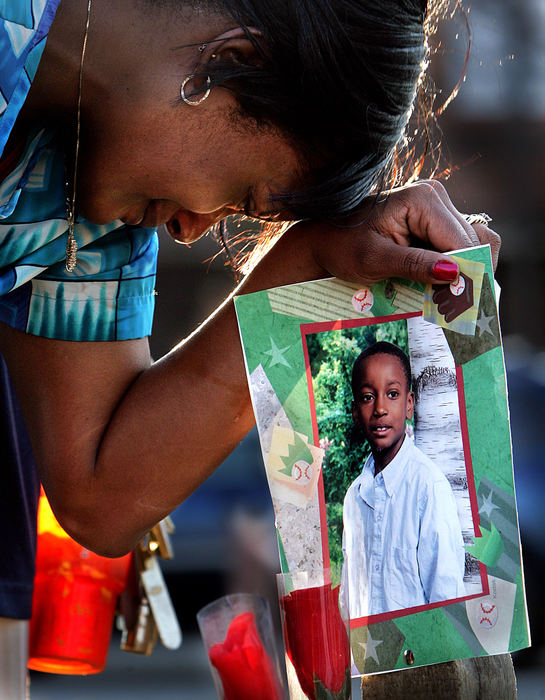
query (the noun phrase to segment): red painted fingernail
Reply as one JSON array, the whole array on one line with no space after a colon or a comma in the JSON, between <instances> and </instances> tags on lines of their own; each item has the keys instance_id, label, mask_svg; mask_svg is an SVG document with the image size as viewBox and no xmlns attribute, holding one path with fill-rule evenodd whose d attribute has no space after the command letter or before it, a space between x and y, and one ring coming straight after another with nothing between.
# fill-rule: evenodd
<instances>
[{"instance_id":1,"label":"red painted fingernail","mask_svg":"<svg viewBox=\"0 0 545 700\"><path fill-rule=\"evenodd\" d=\"M452 282L456 280L459 274L459 270L458 266L455 262L440 260L434 266L432 272L433 277L438 280Z\"/></svg>"}]
</instances>

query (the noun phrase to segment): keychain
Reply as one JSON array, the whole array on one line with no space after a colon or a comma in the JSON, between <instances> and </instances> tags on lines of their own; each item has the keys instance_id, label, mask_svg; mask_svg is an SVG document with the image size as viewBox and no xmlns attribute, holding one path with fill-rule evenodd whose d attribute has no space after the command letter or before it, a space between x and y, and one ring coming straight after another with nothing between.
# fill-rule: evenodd
<instances>
[{"instance_id":1,"label":"keychain","mask_svg":"<svg viewBox=\"0 0 545 700\"><path fill-rule=\"evenodd\" d=\"M170 596L159 565L158 558L173 559L173 552L170 536L175 530L171 519L167 517L154 526L138 544L133 553L133 565L128 577L127 586L120 598L120 613L118 620L122 633L121 646L123 650L147 655L151 654L158 637L167 649L178 649L182 642L182 634Z\"/></svg>"}]
</instances>

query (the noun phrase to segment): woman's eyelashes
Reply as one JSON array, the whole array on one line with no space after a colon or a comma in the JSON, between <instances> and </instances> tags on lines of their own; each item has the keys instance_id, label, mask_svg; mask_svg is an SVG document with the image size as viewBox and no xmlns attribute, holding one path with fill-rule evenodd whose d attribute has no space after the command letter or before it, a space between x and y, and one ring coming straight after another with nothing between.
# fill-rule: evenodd
<instances>
[{"instance_id":1,"label":"woman's eyelashes","mask_svg":"<svg viewBox=\"0 0 545 700\"><path fill-rule=\"evenodd\" d=\"M253 199L252 192L251 188L249 188L247 194L247 195L242 208L245 216L250 217L255 217L255 213L254 211L255 207Z\"/></svg>"},{"instance_id":2,"label":"woman's eyelashes","mask_svg":"<svg viewBox=\"0 0 545 700\"><path fill-rule=\"evenodd\" d=\"M246 197L236 208L249 218L259 219L265 221L274 221L280 216L281 212L274 209L269 195L267 201L267 207L260 208L256 203L253 187L249 187Z\"/></svg>"}]
</instances>

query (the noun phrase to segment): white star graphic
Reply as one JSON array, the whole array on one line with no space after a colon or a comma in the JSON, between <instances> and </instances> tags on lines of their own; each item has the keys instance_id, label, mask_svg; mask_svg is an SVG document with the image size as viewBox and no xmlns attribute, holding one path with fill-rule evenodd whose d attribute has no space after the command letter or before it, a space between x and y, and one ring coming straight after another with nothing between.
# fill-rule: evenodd
<instances>
[{"instance_id":1,"label":"white star graphic","mask_svg":"<svg viewBox=\"0 0 545 700\"><path fill-rule=\"evenodd\" d=\"M272 337L270 335L271 349L264 352L265 355L269 355L271 359L269 366L270 367L280 364L291 367L290 363L285 359L283 355L291 346L287 346L281 349L278 347Z\"/></svg>"},{"instance_id":2,"label":"white star graphic","mask_svg":"<svg viewBox=\"0 0 545 700\"><path fill-rule=\"evenodd\" d=\"M364 648L365 652L365 660L370 657L378 664L380 663L376 650L376 647L381 644L384 640L373 640L368 629L367 634L367 641L358 643Z\"/></svg>"},{"instance_id":3,"label":"white star graphic","mask_svg":"<svg viewBox=\"0 0 545 700\"><path fill-rule=\"evenodd\" d=\"M492 502L492 491L490 491L487 497L483 496L481 505L479 508L479 512L484 512L487 516L489 520L491 513L496 509L500 508Z\"/></svg>"},{"instance_id":4,"label":"white star graphic","mask_svg":"<svg viewBox=\"0 0 545 700\"><path fill-rule=\"evenodd\" d=\"M494 333L490 326L490 322L494 319L494 315L489 316L485 316L483 311L481 308L480 316L476 323L479 329L479 335L482 336L485 332L489 333L494 337Z\"/></svg>"}]
</instances>

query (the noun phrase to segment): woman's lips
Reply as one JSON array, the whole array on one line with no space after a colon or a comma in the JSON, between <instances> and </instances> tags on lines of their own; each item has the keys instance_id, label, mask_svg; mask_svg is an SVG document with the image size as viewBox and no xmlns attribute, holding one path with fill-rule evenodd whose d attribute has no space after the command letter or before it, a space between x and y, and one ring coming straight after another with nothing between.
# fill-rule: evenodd
<instances>
[{"instance_id":1,"label":"woman's lips","mask_svg":"<svg viewBox=\"0 0 545 700\"><path fill-rule=\"evenodd\" d=\"M168 200L150 200L144 210L129 211L122 219L125 224L133 226L139 226L153 228L168 221L177 210L179 205Z\"/></svg>"},{"instance_id":2,"label":"woman's lips","mask_svg":"<svg viewBox=\"0 0 545 700\"><path fill-rule=\"evenodd\" d=\"M168 221L177 209L178 205L167 200L151 200L144 212L144 213L139 225L146 227L156 227Z\"/></svg>"},{"instance_id":3,"label":"woman's lips","mask_svg":"<svg viewBox=\"0 0 545 700\"><path fill-rule=\"evenodd\" d=\"M131 226L136 226L140 224L143 218L144 214L133 214L129 213L122 217L121 216L121 220L125 224Z\"/></svg>"}]
</instances>

